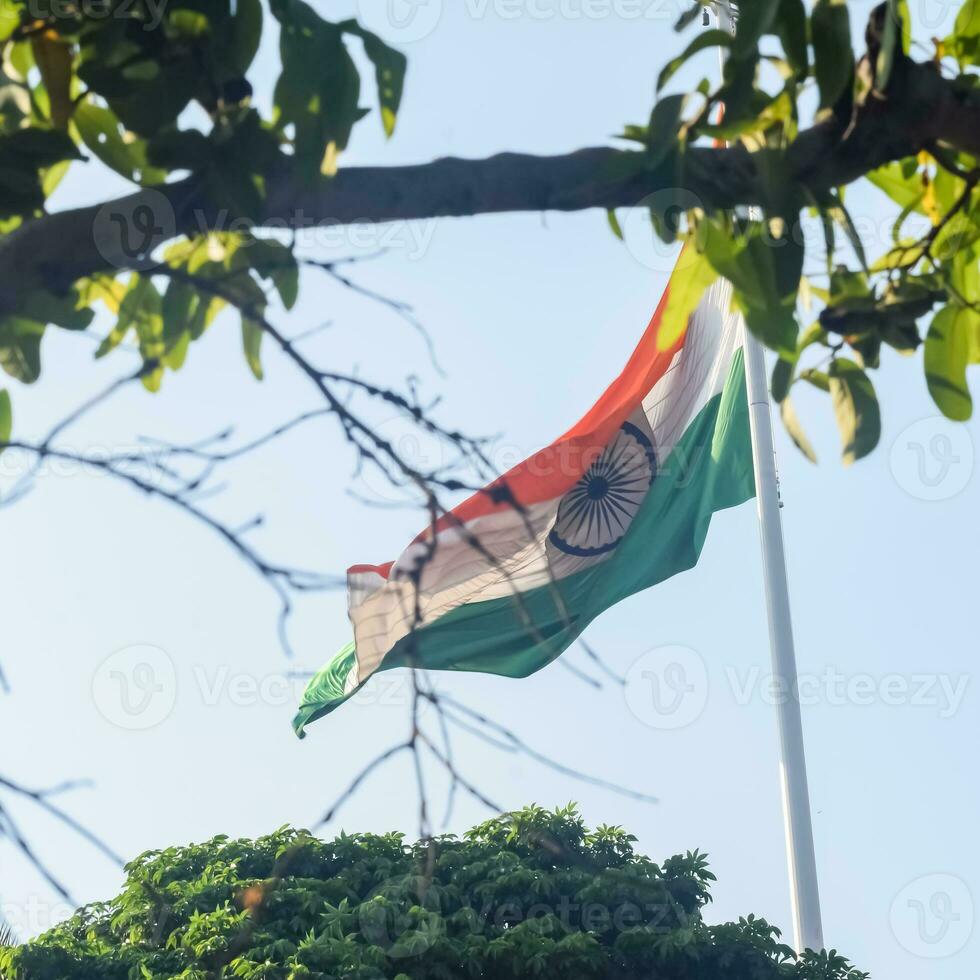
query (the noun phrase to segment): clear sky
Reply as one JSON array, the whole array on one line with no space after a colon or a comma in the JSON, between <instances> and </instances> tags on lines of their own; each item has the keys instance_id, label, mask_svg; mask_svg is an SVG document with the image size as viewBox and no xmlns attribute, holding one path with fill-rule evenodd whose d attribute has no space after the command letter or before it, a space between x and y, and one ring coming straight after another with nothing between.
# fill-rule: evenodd
<instances>
[{"instance_id":1,"label":"clear sky","mask_svg":"<svg viewBox=\"0 0 980 980\"><path fill-rule=\"evenodd\" d=\"M3 628L0 655L13 692L0 701L1 772L36 787L84 777L94 784L60 801L125 855L218 834L257 835L287 823L311 825L372 755L406 735L405 684L395 676L296 740L288 724L301 686L288 672L316 669L350 638L341 590L304 603L290 627L296 658L286 662L276 640L274 596L218 538L171 508L95 476L61 467L45 473L27 499L1 511ZM804 714L826 940L879 977L961 978L980 950L972 902L979 901L976 642L977 423L958 428L938 420L922 379L921 360L888 355L877 381L885 418L882 445L870 459L843 469L828 402L803 396L798 407L822 460L811 467L776 428L799 666L809 688ZM624 824L655 859L696 847L708 852L718 880L709 917L720 920L752 912L790 928L778 781L777 746L754 506L750 504L716 517L699 567L609 611L587 631L588 642L630 683L594 689L558 664L523 682L443 674L439 687L498 719L562 763L659 797L657 805L629 800L461 735L456 748L461 767L500 805L580 803L588 821ZM304 347L320 364L397 385L413 374L427 394L443 396L438 415L474 434L500 434L494 456L504 467L547 443L576 420L623 364L663 290L672 257L652 247L641 214L624 215L629 247L614 239L599 211L572 215L506 215L310 235L310 252L327 259L388 246L387 255L352 270L357 281L412 303L431 335L444 376L433 369L421 338L390 312L310 274L293 313L273 315L291 333L332 321ZM678 42L669 29L676 11L668 2L428 0L412 24L387 30L412 59L396 138L385 146L376 116L359 124L347 163L399 163L512 149L548 153L603 143L626 122L643 122L652 102L653 79ZM392 559L421 525L417 510L366 506L356 498L386 493L376 478L352 476L353 461L334 425L316 422L230 470L227 490L206 506L233 523L263 511L268 522L253 538L277 558L339 574L351 563ZM86 451L132 447L138 435L190 440L234 424L244 440L317 403L291 366L267 352L265 383L253 382L241 358L237 323L220 320L158 396L129 390L64 435L63 445ZM94 366L88 340L51 330L44 343L44 376L31 391L12 383L18 435L29 439L135 363L125 351ZM9 805L80 901L109 897L121 882L119 870L20 801ZM404 758L376 773L325 831L418 829L414 778ZM0 841L0 897L5 915L25 936L40 931L65 909L12 848ZM657 714L639 686L641 671L661 668L668 645L682 646L692 689L675 715ZM164 691L153 693L157 725L136 731L111 671L154 662ZM884 210L876 191L855 186L847 201L876 248ZM122 188L108 177L66 181L60 206L99 200ZM950 28L956 4L911 3L922 38ZM486 814L475 802L460 797L447 829L461 831ZM271 79L267 45L255 87ZM15 474L16 460L0 460L4 487ZM370 0L369 21L377 26L382 0ZM852 3L856 26L872 5ZM568 658L591 672L580 651Z\"/></svg>"}]
</instances>

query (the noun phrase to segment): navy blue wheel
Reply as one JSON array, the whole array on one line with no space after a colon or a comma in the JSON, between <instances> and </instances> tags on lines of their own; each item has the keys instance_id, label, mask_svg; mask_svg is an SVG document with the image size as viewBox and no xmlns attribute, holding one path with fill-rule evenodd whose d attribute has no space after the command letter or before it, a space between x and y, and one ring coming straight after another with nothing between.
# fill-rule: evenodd
<instances>
[{"instance_id":1,"label":"navy blue wheel","mask_svg":"<svg viewBox=\"0 0 980 980\"><path fill-rule=\"evenodd\" d=\"M626 422L600 456L579 481L560 502L555 524L549 535L549 542L563 553L582 558L594 557L612 551L623 538L648 491L656 474L657 462L654 448L648 436L634 423Z\"/></svg>"}]
</instances>

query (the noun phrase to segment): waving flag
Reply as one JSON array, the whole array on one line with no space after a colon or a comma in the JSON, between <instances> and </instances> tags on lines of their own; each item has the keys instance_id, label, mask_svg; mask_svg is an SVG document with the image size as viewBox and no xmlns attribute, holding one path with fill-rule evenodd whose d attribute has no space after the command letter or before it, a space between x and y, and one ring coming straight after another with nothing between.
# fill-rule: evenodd
<instances>
[{"instance_id":1,"label":"waving flag","mask_svg":"<svg viewBox=\"0 0 980 980\"><path fill-rule=\"evenodd\" d=\"M349 611L355 639L311 680L293 723L302 738L306 725L338 707L378 671L409 666L525 677L556 659L597 615L620 600L693 566L698 560L713 513L751 498L754 488L742 354L742 319L730 310L731 286L719 279L704 295L681 337L665 350L658 341L667 292L622 373L575 427L465 501L416 538L393 563L354 566L348 570Z\"/></svg>"}]
</instances>

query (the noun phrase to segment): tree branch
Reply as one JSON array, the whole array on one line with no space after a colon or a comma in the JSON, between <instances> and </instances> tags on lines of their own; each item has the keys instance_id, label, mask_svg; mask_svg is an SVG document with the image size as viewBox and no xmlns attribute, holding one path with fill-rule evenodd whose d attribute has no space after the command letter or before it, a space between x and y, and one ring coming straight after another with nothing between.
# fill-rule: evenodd
<instances>
[{"instance_id":1,"label":"tree branch","mask_svg":"<svg viewBox=\"0 0 980 980\"><path fill-rule=\"evenodd\" d=\"M741 146L721 148L690 147L681 160L672 155L650 168L643 153L600 146L554 157L506 153L479 160L448 158L413 166L344 168L332 179L310 189L298 185L286 170L269 178L266 208L258 223L269 227L290 228L467 216L505 212L574 211L636 206L656 192L677 191L693 196L712 209L764 203L766 178L753 153ZM205 200L200 183L194 177L160 188L148 188L108 203L41 216L0 240L0 314L17 309L20 299L32 289L65 287L80 277L99 271L140 268L151 264L148 253L171 237L229 227L229 216ZM829 116L801 133L787 151L788 176L815 193L849 183L882 164L909 156L935 141L980 156L980 99L942 76L934 65L905 59L896 66L885 97L876 92L857 105L850 119Z\"/></svg>"}]
</instances>

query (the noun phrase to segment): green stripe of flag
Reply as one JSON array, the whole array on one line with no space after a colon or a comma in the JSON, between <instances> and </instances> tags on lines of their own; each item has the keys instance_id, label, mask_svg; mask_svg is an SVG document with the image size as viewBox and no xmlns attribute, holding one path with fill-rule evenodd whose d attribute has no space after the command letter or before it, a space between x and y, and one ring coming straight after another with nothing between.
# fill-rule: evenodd
<instances>
[{"instance_id":1,"label":"green stripe of flag","mask_svg":"<svg viewBox=\"0 0 980 980\"><path fill-rule=\"evenodd\" d=\"M478 671L516 678L529 675L556 659L601 612L623 599L696 565L714 512L740 504L755 495L742 351L736 352L723 391L709 401L688 428L659 472L627 533L608 559L552 584L522 592L519 597L506 597L464 604L399 640L384 658L378 670L414 665L427 669ZM305 725L333 711L360 688L346 691L346 680L355 663L354 644L349 644L310 682L293 723L296 733L303 738Z\"/></svg>"}]
</instances>

